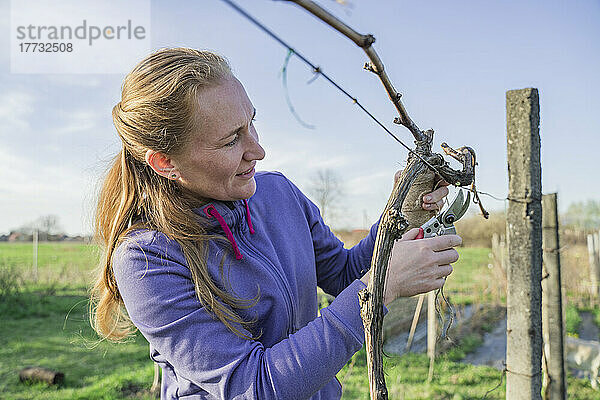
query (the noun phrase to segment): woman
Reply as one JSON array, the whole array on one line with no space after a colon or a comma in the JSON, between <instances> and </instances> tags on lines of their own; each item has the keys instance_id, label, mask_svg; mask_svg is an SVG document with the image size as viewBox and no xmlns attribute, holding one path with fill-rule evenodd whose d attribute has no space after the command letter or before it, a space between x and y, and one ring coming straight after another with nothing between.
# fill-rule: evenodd
<instances>
[{"instance_id":1,"label":"woman","mask_svg":"<svg viewBox=\"0 0 600 400\"><path fill-rule=\"evenodd\" d=\"M105 248L100 274L93 290L94 326L102 336L117 341L132 333L134 324L148 340L152 359L161 365L163 373L161 399L339 399L342 387L334 376L363 344L364 336L357 294L367 283L377 224L372 227L368 236L348 251L322 221L318 209L303 193L279 172L255 172L256 163L264 157L253 122L256 111L239 81L233 75L224 59L212 53L188 49L163 49L142 60L124 80L121 100L113 109L113 120L123 146L104 182L97 209L96 230ZM452 247L461 243L458 235L413 241L418 230L411 230L394 247L385 297L385 305L400 296L410 296L441 287L458 255ZM437 209L448 190L444 187L425 196L424 208ZM317 316L317 286L337 298Z\"/></svg>"}]
</instances>

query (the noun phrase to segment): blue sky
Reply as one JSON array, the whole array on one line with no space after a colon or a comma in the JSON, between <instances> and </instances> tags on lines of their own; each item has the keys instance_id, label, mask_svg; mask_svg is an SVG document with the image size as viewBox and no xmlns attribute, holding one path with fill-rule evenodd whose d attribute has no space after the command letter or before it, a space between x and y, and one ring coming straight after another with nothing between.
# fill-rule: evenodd
<instances>
[{"instance_id":1,"label":"blue sky","mask_svg":"<svg viewBox=\"0 0 600 400\"><path fill-rule=\"evenodd\" d=\"M564 210L571 202L600 198L596 176L600 127L600 21L600 1L429 1L425 2L353 0L351 10L328 0L319 2L361 33L372 33L377 39L375 46L412 119L423 129L432 128L436 130L436 149L443 140L455 147L470 145L479 154L478 188L502 198L507 194L505 91L535 86L540 90L543 192L559 192L559 207ZM151 1L151 48L183 46L214 50L226 56L257 109L257 128L267 155L260 168L281 171L306 190L311 176L324 167L333 169L343 178L346 188L345 215L336 225L363 227L365 214L372 223L384 206L392 186L393 173L405 163L406 151L321 77L307 85L313 73L295 57L288 66L289 94L299 115L317 128L310 130L299 124L288 110L280 74L287 51L219 0ZM0 171L0 234L46 214L57 214L65 231L73 234L90 232L98 179L120 147L111 119L111 108L119 99L123 74L11 74L9 50L10 2L2 0L0 6L0 153L4 166ZM361 69L367 56L351 42L291 3L267 0L237 0L245 8L344 86L402 139L411 144L409 131L391 122L396 113L376 76ZM483 196L484 204L491 210L504 209L504 203Z\"/></svg>"}]
</instances>

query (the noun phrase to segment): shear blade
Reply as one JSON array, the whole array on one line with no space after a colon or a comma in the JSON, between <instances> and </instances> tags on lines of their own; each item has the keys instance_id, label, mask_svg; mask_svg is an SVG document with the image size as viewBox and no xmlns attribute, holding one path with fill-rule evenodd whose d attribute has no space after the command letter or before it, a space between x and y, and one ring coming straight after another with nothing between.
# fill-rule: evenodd
<instances>
[{"instance_id":1,"label":"shear blade","mask_svg":"<svg viewBox=\"0 0 600 400\"><path fill-rule=\"evenodd\" d=\"M466 200L462 190L459 190L455 198L451 204L446 211L442 213L440 221L444 222L447 215L454 215L453 223L461 218L465 214L468 209L470 202L470 194L471 193L467 192ZM454 224L452 223L448 224L444 223L444 225L450 226Z\"/></svg>"}]
</instances>

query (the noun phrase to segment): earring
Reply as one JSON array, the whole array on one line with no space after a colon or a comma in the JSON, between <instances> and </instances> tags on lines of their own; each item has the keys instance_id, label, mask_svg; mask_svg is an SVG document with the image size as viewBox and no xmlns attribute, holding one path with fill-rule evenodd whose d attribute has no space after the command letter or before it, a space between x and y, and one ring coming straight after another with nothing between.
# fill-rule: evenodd
<instances>
[{"instance_id":1,"label":"earring","mask_svg":"<svg viewBox=\"0 0 600 400\"><path fill-rule=\"evenodd\" d=\"M170 174L171 179L177 179L178 177L177 173L171 173L171 176Z\"/></svg>"}]
</instances>

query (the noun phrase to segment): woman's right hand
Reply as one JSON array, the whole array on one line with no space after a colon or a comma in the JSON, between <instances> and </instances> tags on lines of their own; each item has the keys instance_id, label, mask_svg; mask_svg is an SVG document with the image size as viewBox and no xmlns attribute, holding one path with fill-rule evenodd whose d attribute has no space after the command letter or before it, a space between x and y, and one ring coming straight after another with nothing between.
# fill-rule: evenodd
<instances>
[{"instance_id":1,"label":"woman's right hand","mask_svg":"<svg viewBox=\"0 0 600 400\"><path fill-rule=\"evenodd\" d=\"M450 264L456 262L459 257L458 252L453 248L463 243L459 235L446 235L430 238L415 240L419 232L419 228L414 228L405 233L394 245L388 266L386 286L384 297L384 304L387 305L399 297L409 297L441 288L445 282L445 277L449 275L452 271ZM365 284L368 284L370 272L361 279Z\"/></svg>"}]
</instances>

